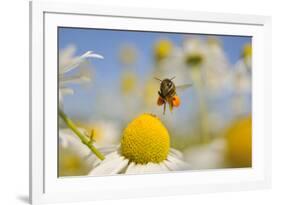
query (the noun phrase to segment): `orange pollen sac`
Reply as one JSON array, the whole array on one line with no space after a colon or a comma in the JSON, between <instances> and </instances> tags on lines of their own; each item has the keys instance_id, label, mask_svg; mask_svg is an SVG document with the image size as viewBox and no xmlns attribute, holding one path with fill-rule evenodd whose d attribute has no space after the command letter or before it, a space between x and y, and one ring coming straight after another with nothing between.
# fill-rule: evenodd
<instances>
[{"instance_id":1,"label":"orange pollen sac","mask_svg":"<svg viewBox=\"0 0 281 205\"><path fill-rule=\"evenodd\" d=\"M166 102L159 96L157 101L157 105L161 106L162 105Z\"/></svg>"},{"instance_id":2,"label":"orange pollen sac","mask_svg":"<svg viewBox=\"0 0 281 205\"><path fill-rule=\"evenodd\" d=\"M180 105L180 98L178 96L174 96L172 99L172 105L175 107L179 107Z\"/></svg>"}]
</instances>

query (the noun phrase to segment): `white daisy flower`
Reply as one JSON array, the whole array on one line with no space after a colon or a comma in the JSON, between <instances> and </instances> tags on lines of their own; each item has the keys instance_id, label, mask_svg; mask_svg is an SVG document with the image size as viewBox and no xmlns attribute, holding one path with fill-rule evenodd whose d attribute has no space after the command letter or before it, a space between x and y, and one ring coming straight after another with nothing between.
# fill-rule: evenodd
<instances>
[{"instance_id":1,"label":"white daisy flower","mask_svg":"<svg viewBox=\"0 0 281 205\"><path fill-rule=\"evenodd\" d=\"M251 81L252 76L251 72L252 68L251 65L252 55L251 50L251 46L250 44L246 44L242 52L242 58L234 65L233 82L233 87L232 87L234 95L233 97L232 104L233 111L236 115L237 116L241 116L249 113L251 109L251 99L252 79Z\"/></svg>"},{"instance_id":2,"label":"white daisy flower","mask_svg":"<svg viewBox=\"0 0 281 205\"><path fill-rule=\"evenodd\" d=\"M248 70L247 66L245 63L243 59L241 59L235 64L234 69L234 87L237 92L242 93L248 93L251 89L251 74Z\"/></svg>"},{"instance_id":3,"label":"white daisy flower","mask_svg":"<svg viewBox=\"0 0 281 205\"><path fill-rule=\"evenodd\" d=\"M137 49L134 44L124 44L120 49L119 53L119 57L120 61L125 67L129 67L133 65L136 61L138 56Z\"/></svg>"},{"instance_id":4,"label":"white daisy flower","mask_svg":"<svg viewBox=\"0 0 281 205\"><path fill-rule=\"evenodd\" d=\"M78 83L89 82L90 80L88 65L86 60L89 58L94 58L103 59L103 56L96 54L91 51L86 51L83 55L79 56L74 56L75 51L75 47L74 46L70 46L65 49L59 52L59 101L61 106L62 104L62 99L63 95L72 94L73 94L73 90L71 88L67 87L68 84L73 83ZM78 74L72 75L67 74L71 71L71 70L79 68L79 70Z\"/></svg>"},{"instance_id":5,"label":"white daisy flower","mask_svg":"<svg viewBox=\"0 0 281 205\"><path fill-rule=\"evenodd\" d=\"M60 164L59 162L61 176L72 175L84 175L88 173L92 169L95 164L99 162L98 158L90 151L88 147L84 145L81 141L70 129L66 128L59 128L59 140ZM117 148L113 145L111 146L103 147L103 142L101 137L98 142L94 142L96 146L102 154L107 154L111 152ZM78 128L81 133L88 135L87 130L80 128Z\"/></svg>"},{"instance_id":6,"label":"white daisy flower","mask_svg":"<svg viewBox=\"0 0 281 205\"><path fill-rule=\"evenodd\" d=\"M184 152L184 159L188 161L192 167L192 169L198 169L196 170L203 169L211 169L222 168L226 166L225 161L226 146L226 142L224 138L218 138L209 143L200 145L194 147L188 148Z\"/></svg>"},{"instance_id":7,"label":"white daisy flower","mask_svg":"<svg viewBox=\"0 0 281 205\"><path fill-rule=\"evenodd\" d=\"M86 136L93 134L93 141L95 145L102 153L106 154L116 148L118 144L120 133L120 127L115 123L108 121L100 121L83 126L83 128L79 127L78 126L78 130ZM91 162L97 157L90 151L88 147L83 144L79 138L75 135L73 131L67 128L59 128L59 135L60 145L65 148L70 148L76 152L80 156L84 158L92 158ZM93 155L93 158L89 157Z\"/></svg>"},{"instance_id":8,"label":"white daisy flower","mask_svg":"<svg viewBox=\"0 0 281 205\"><path fill-rule=\"evenodd\" d=\"M189 166L183 160L182 154L178 151L170 147L170 138L167 130L158 118L153 115L147 114L142 114L131 122L124 131L122 137L120 146L116 148L116 150L105 156L105 160L101 161L89 174L91 176L95 176L119 174L134 174L155 173L185 170L189 169Z\"/></svg>"},{"instance_id":9,"label":"white daisy flower","mask_svg":"<svg viewBox=\"0 0 281 205\"><path fill-rule=\"evenodd\" d=\"M191 75L184 62L183 59L181 48L175 47L174 48L172 54L168 57L162 60L162 61L158 63L157 68L158 68L155 73L156 76L161 79L168 78L176 77L173 81L176 85L180 85L188 83L190 83L192 79L191 80Z\"/></svg>"},{"instance_id":10,"label":"white daisy flower","mask_svg":"<svg viewBox=\"0 0 281 205\"><path fill-rule=\"evenodd\" d=\"M232 73L230 68L230 64L228 60L218 39L214 37L211 37L207 39L203 39L195 36L188 36L183 42L182 47L169 47L169 54L158 63L157 66L159 68L156 73L157 77L162 77L160 76L169 77L177 76L176 77L177 84L181 84L189 82L190 80L194 81L194 86L200 87L197 89L207 89L209 94L211 90L212 95L221 93L222 89L226 90L230 88L231 84L231 79Z\"/></svg>"},{"instance_id":11,"label":"white daisy flower","mask_svg":"<svg viewBox=\"0 0 281 205\"><path fill-rule=\"evenodd\" d=\"M87 131L89 133L93 132L93 138L95 141L95 145L97 145L99 147L104 147L110 144L111 145L117 145L119 141L121 132L121 126L117 123L113 121L107 120L102 120L98 121L95 121L86 123L82 125Z\"/></svg>"},{"instance_id":12,"label":"white daisy flower","mask_svg":"<svg viewBox=\"0 0 281 205\"><path fill-rule=\"evenodd\" d=\"M67 128L63 128L65 129L60 128L59 131L59 175L62 176L71 176L84 175L91 170L93 162L94 162L93 158L87 158L88 153L89 155L89 150L85 145L81 143L80 139L69 129ZM82 132L81 128L79 130Z\"/></svg>"},{"instance_id":13,"label":"white daisy flower","mask_svg":"<svg viewBox=\"0 0 281 205\"><path fill-rule=\"evenodd\" d=\"M235 90L240 93L249 93L251 90L251 80L252 60L252 48L251 44L246 44L243 49L241 54L242 58L234 65L234 74L235 86Z\"/></svg>"},{"instance_id":14,"label":"white daisy flower","mask_svg":"<svg viewBox=\"0 0 281 205\"><path fill-rule=\"evenodd\" d=\"M207 50L206 44L199 38L194 36L193 38L192 36L187 38L186 38L184 42L183 43L183 59L187 66L191 68L200 68L205 61L207 54L206 52Z\"/></svg>"},{"instance_id":15,"label":"white daisy flower","mask_svg":"<svg viewBox=\"0 0 281 205\"><path fill-rule=\"evenodd\" d=\"M208 90L208 93L215 94L220 94L223 89L225 90L230 88L231 84L231 73L230 64L224 52L219 39L214 37L210 37L205 40L198 38L194 37L190 37L184 41L183 50L183 58L186 64L190 69L192 77L194 81L201 81L204 88Z\"/></svg>"},{"instance_id":16,"label":"white daisy flower","mask_svg":"<svg viewBox=\"0 0 281 205\"><path fill-rule=\"evenodd\" d=\"M227 57L226 56L219 39L212 37L207 40L207 52L205 65L203 67L203 79L205 83L205 85L208 89L208 93L210 91L212 91L213 96L215 94L219 95L224 91L230 90L232 85L231 79L232 75L231 66Z\"/></svg>"},{"instance_id":17,"label":"white daisy flower","mask_svg":"<svg viewBox=\"0 0 281 205\"><path fill-rule=\"evenodd\" d=\"M76 154L82 158L88 156L89 152L90 152L88 147L85 146L81 141L73 132L73 131L67 128L60 128L59 131L59 145L63 148L65 148L73 150ZM81 133L86 133L86 130L79 128L78 128Z\"/></svg>"}]
</instances>

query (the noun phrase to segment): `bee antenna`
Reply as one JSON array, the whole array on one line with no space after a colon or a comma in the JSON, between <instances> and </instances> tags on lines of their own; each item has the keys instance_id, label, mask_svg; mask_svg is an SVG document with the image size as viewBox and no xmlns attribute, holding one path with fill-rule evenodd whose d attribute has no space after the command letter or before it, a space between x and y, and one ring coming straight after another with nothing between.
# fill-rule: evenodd
<instances>
[{"instance_id":1,"label":"bee antenna","mask_svg":"<svg viewBox=\"0 0 281 205\"><path fill-rule=\"evenodd\" d=\"M170 79L171 81L177 77L175 76Z\"/></svg>"},{"instance_id":2,"label":"bee antenna","mask_svg":"<svg viewBox=\"0 0 281 205\"><path fill-rule=\"evenodd\" d=\"M162 80L156 77L153 78L161 82Z\"/></svg>"}]
</instances>

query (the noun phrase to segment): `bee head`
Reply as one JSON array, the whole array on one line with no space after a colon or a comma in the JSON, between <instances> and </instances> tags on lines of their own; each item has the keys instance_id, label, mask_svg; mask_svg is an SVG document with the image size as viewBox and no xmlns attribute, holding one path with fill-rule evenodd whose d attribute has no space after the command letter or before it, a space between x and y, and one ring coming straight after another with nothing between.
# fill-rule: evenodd
<instances>
[{"instance_id":1,"label":"bee head","mask_svg":"<svg viewBox=\"0 0 281 205\"><path fill-rule=\"evenodd\" d=\"M165 89L169 89L173 87L174 85L174 84L171 79L165 79L161 81L161 87L163 87Z\"/></svg>"},{"instance_id":2,"label":"bee head","mask_svg":"<svg viewBox=\"0 0 281 205\"><path fill-rule=\"evenodd\" d=\"M162 94L165 93L172 91L170 90L174 90L176 89L175 85L172 80L176 77L173 77L169 79L167 78L162 80L158 78L155 77L155 79L160 81L160 90Z\"/></svg>"}]
</instances>

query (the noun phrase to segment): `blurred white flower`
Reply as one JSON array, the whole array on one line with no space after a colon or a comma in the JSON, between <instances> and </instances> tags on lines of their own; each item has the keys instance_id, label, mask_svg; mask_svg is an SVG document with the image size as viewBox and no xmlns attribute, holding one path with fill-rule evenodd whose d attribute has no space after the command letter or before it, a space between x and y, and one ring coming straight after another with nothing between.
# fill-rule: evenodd
<instances>
[{"instance_id":1,"label":"blurred white flower","mask_svg":"<svg viewBox=\"0 0 281 205\"><path fill-rule=\"evenodd\" d=\"M103 59L103 56L96 54L91 51L86 51L83 55L79 56L74 56L75 51L75 47L74 46L70 46L65 49L60 51L59 54L59 101L61 106L62 104L62 99L63 95L72 94L73 94L73 90L71 88L67 87L68 84L73 83L78 83L89 82L90 80L89 65L86 60L89 58L96 58ZM78 73L73 75L69 75L68 71L69 72L74 69L79 69Z\"/></svg>"},{"instance_id":2,"label":"blurred white flower","mask_svg":"<svg viewBox=\"0 0 281 205\"><path fill-rule=\"evenodd\" d=\"M71 130L66 128L64 129L60 128L59 131L59 175L62 176L71 176L84 175L88 173L91 169L92 168L95 157L87 157L89 154L89 150ZM85 130L79 129L82 133Z\"/></svg>"},{"instance_id":3,"label":"blurred white flower","mask_svg":"<svg viewBox=\"0 0 281 205\"><path fill-rule=\"evenodd\" d=\"M233 72L234 80L234 85L236 92L241 93L248 93L251 89L251 73L248 69L248 67L243 59L241 59L235 64L234 69L234 74Z\"/></svg>"},{"instance_id":4,"label":"blurred white flower","mask_svg":"<svg viewBox=\"0 0 281 205\"><path fill-rule=\"evenodd\" d=\"M60 128L59 131L59 143L61 147L66 148L72 149L76 153L83 158L89 154L89 148L84 145L81 141L73 132L73 131L67 128ZM86 130L79 128L79 131L82 133L86 133Z\"/></svg>"},{"instance_id":5,"label":"blurred white flower","mask_svg":"<svg viewBox=\"0 0 281 205\"><path fill-rule=\"evenodd\" d=\"M241 52L241 58L234 66L234 72L235 90L239 93L249 93L251 90L251 81L252 61L252 45L250 44L245 44Z\"/></svg>"},{"instance_id":6,"label":"blurred white flower","mask_svg":"<svg viewBox=\"0 0 281 205\"><path fill-rule=\"evenodd\" d=\"M93 130L93 138L95 141L95 145L98 147L104 147L110 145L116 145L119 143L121 131L121 128L117 122L107 120L103 120L101 121L90 122L83 125L83 127L88 131L86 132L91 133Z\"/></svg>"},{"instance_id":7,"label":"blurred white flower","mask_svg":"<svg viewBox=\"0 0 281 205\"><path fill-rule=\"evenodd\" d=\"M233 72L231 68L231 65L218 38L214 36L204 37L188 36L184 42L183 47L183 58L186 63L186 67L190 72L193 82L193 86L196 90L196 95L198 102L198 107L199 123L201 128L201 132L200 136L202 139L206 139L210 137L211 132L216 131L215 127L210 126L217 117L221 118L225 118L225 114L224 110L227 110L228 105L226 102L228 97L232 91L233 85ZM221 106L220 111L216 110L219 103ZM217 115L209 115L211 112L217 112Z\"/></svg>"},{"instance_id":8,"label":"blurred white flower","mask_svg":"<svg viewBox=\"0 0 281 205\"><path fill-rule=\"evenodd\" d=\"M218 138L209 143L200 145L198 145L194 147L187 148L184 152L184 159L189 162L193 170L194 169L210 169L223 168L225 165L225 160L226 144L225 139L221 138Z\"/></svg>"},{"instance_id":9,"label":"blurred white flower","mask_svg":"<svg viewBox=\"0 0 281 205\"><path fill-rule=\"evenodd\" d=\"M161 39L155 44L154 53L156 60L155 58L156 63L154 68L154 72L151 77L156 77L160 79L162 79L176 77L173 81L175 84L180 85L190 82L190 75L187 69L186 69L184 61L183 62L182 48L175 45L173 45L173 43L167 39Z\"/></svg>"},{"instance_id":10,"label":"blurred white flower","mask_svg":"<svg viewBox=\"0 0 281 205\"><path fill-rule=\"evenodd\" d=\"M194 81L202 81L202 85L204 89L206 89L208 93L212 95L216 94L220 94L224 90L228 89L231 85L231 67L229 62L219 41L216 37L210 37L207 39L203 39L196 37L190 36L184 41L183 46L183 58L186 64L191 72L192 77Z\"/></svg>"},{"instance_id":11,"label":"blurred white flower","mask_svg":"<svg viewBox=\"0 0 281 205\"><path fill-rule=\"evenodd\" d=\"M186 67L184 62L182 56L181 48L175 47L174 47L170 56L162 60L157 64L157 68L155 71L155 77L162 79L176 77L173 81L176 85L180 85L188 83L191 83L191 76L189 71Z\"/></svg>"},{"instance_id":12,"label":"blurred white flower","mask_svg":"<svg viewBox=\"0 0 281 205\"><path fill-rule=\"evenodd\" d=\"M185 39L183 43L183 59L186 64L187 65L192 68L200 68L200 67L204 62L205 64L206 54L207 56L206 52L207 50L206 45L203 41L203 40L199 38L194 36L190 36Z\"/></svg>"},{"instance_id":13,"label":"blurred white flower","mask_svg":"<svg viewBox=\"0 0 281 205\"><path fill-rule=\"evenodd\" d=\"M240 59L236 64L234 68L233 77L233 93L232 106L233 112L237 117L249 113L251 105L250 98L251 100L251 85L252 87L251 78L251 73L248 67L243 59Z\"/></svg>"},{"instance_id":14,"label":"blurred white flower","mask_svg":"<svg viewBox=\"0 0 281 205\"><path fill-rule=\"evenodd\" d=\"M131 96L129 95L135 94L136 88L137 90L138 78L135 72L129 71L124 71L121 76L121 82L120 89L123 95L124 94L126 96Z\"/></svg>"},{"instance_id":15,"label":"blurred white flower","mask_svg":"<svg viewBox=\"0 0 281 205\"><path fill-rule=\"evenodd\" d=\"M206 86L208 92L210 92L211 91L213 95L219 95L224 91L229 91L231 88L232 84L231 79L232 75L231 66L227 58L219 40L219 39L218 39L214 37L208 39L207 44L207 52L205 66L204 64L202 73L203 77L203 81L205 82L205 88Z\"/></svg>"},{"instance_id":16,"label":"blurred white flower","mask_svg":"<svg viewBox=\"0 0 281 205\"><path fill-rule=\"evenodd\" d=\"M76 169L77 170L81 169L81 167L84 167L84 173L82 174L87 174L99 160L89 149L88 147L84 145L81 141L70 129L66 128L60 128L59 131L59 144L61 154L60 155L60 164L62 164L61 169L63 169L63 164L67 164L71 163L73 164L73 159L75 159ZM103 144L102 140L99 140L99 143L94 141L96 149L97 147L101 153L106 154L110 153L111 152L116 149L115 145L104 147L101 145ZM86 135L90 135L89 134L86 130L87 129L78 128L80 132ZM68 171L66 167L63 171L64 173L68 173ZM77 173L74 172L73 174L79 174L79 171L76 171ZM63 152L68 153L63 155ZM71 154L71 157L68 157L69 154Z\"/></svg>"},{"instance_id":17,"label":"blurred white flower","mask_svg":"<svg viewBox=\"0 0 281 205\"><path fill-rule=\"evenodd\" d=\"M138 52L136 47L135 46L135 45L127 43L127 44L122 45L119 52L119 58L122 64L124 64L125 68L127 66L132 66L136 61L138 56Z\"/></svg>"}]
</instances>

